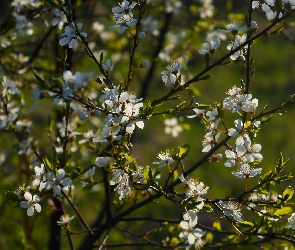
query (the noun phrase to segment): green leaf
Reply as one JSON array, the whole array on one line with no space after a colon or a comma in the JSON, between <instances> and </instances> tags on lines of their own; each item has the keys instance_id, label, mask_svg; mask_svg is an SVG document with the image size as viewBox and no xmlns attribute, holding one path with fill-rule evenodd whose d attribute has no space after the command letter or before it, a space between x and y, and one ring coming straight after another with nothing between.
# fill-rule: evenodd
<instances>
[{"instance_id":1,"label":"green leaf","mask_svg":"<svg viewBox=\"0 0 295 250\"><path fill-rule=\"evenodd\" d=\"M224 116L225 111L223 107L220 105L216 105L216 106L218 113L219 117L222 119Z\"/></svg>"},{"instance_id":2,"label":"green leaf","mask_svg":"<svg viewBox=\"0 0 295 250\"><path fill-rule=\"evenodd\" d=\"M190 89L193 93L193 95L198 97L201 96L201 91L200 93L199 89L195 88L197 87L191 86L189 87Z\"/></svg>"},{"instance_id":3,"label":"green leaf","mask_svg":"<svg viewBox=\"0 0 295 250\"><path fill-rule=\"evenodd\" d=\"M207 212L213 212L213 211L212 207L208 204L205 204L202 209L206 211Z\"/></svg>"},{"instance_id":4,"label":"green leaf","mask_svg":"<svg viewBox=\"0 0 295 250\"><path fill-rule=\"evenodd\" d=\"M273 117L275 115L271 115L268 117L263 117L261 120L261 124L265 124L269 122Z\"/></svg>"},{"instance_id":5,"label":"green leaf","mask_svg":"<svg viewBox=\"0 0 295 250\"><path fill-rule=\"evenodd\" d=\"M271 35L276 35L280 33L284 30L284 28L279 26L279 27L274 28L268 33L269 37Z\"/></svg>"},{"instance_id":6,"label":"green leaf","mask_svg":"<svg viewBox=\"0 0 295 250\"><path fill-rule=\"evenodd\" d=\"M292 208L290 207L284 207L280 209L277 209L274 213L275 216L282 216L287 215L292 212Z\"/></svg>"},{"instance_id":7,"label":"green leaf","mask_svg":"<svg viewBox=\"0 0 295 250\"><path fill-rule=\"evenodd\" d=\"M247 33L247 40L249 40L254 34L255 36L256 30L256 28L248 28Z\"/></svg>"},{"instance_id":8,"label":"green leaf","mask_svg":"<svg viewBox=\"0 0 295 250\"><path fill-rule=\"evenodd\" d=\"M177 100L181 98L181 95L175 95L177 96L173 96L169 98L167 99L169 100Z\"/></svg>"},{"instance_id":9,"label":"green leaf","mask_svg":"<svg viewBox=\"0 0 295 250\"><path fill-rule=\"evenodd\" d=\"M250 78L252 78L254 76L255 72L255 68L253 68L250 74Z\"/></svg>"},{"instance_id":10,"label":"green leaf","mask_svg":"<svg viewBox=\"0 0 295 250\"><path fill-rule=\"evenodd\" d=\"M108 88L112 89L113 87L113 86L109 79L105 78L103 78L103 81Z\"/></svg>"},{"instance_id":11,"label":"green leaf","mask_svg":"<svg viewBox=\"0 0 295 250\"><path fill-rule=\"evenodd\" d=\"M283 193L283 197L282 199L286 201L290 200L292 197L294 193L294 189L290 186L286 188Z\"/></svg>"},{"instance_id":12,"label":"green leaf","mask_svg":"<svg viewBox=\"0 0 295 250\"><path fill-rule=\"evenodd\" d=\"M210 79L213 75L211 74L207 74L207 75L200 77L199 80L206 80Z\"/></svg>"},{"instance_id":13,"label":"green leaf","mask_svg":"<svg viewBox=\"0 0 295 250\"><path fill-rule=\"evenodd\" d=\"M59 5L57 4L52 0L46 0L46 3L53 7L58 8L59 8Z\"/></svg>"},{"instance_id":14,"label":"green leaf","mask_svg":"<svg viewBox=\"0 0 295 250\"><path fill-rule=\"evenodd\" d=\"M195 101L195 98L193 96L192 98L188 105L187 104L187 108L191 107Z\"/></svg>"},{"instance_id":15,"label":"green leaf","mask_svg":"<svg viewBox=\"0 0 295 250\"><path fill-rule=\"evenodd\" d=\"M195 107L202 110L205 109L210 109L213 107L211 105L203 104L201 104L197 103Z\"/></svg>"},{"instance_id":16,"label":"green leaf","mask_svg":"<svg viewBox=\"0 0 295 250\"><path fill-rule=\"evenodd\" d=\"M279 13L282 9L282 0L276 0L274 5L274 9L279 15Z\"/></svg>"},{"instance_id":17,"label":"green leaf","mask_svg":"<svg viewBox=\"0 0 295 250\"><path fill-rule=\"evenodd\" d=\"M254 224L251 222L245 221L243 221L238 224L245 227L254 227Z\"/></svg>"},{"instance_id":18,"label":"green leaf","mask_svg":"<svg viewBox=\"0 0 295 250\"><path fill-rule=\"evenodd\" d=\"M267 195L269 192L263 188L261 187L257 190L257 194L262 194Z\"/></svg>"},{"instance_id":19,"label":"green leaf","mask_svg":"<svg viewBox=\"0 0 295 250\"><path fill-rule=\"evenodd\" d=\"M145 102L144 100L143 108L141 112L141 118L146 118L152 116L154 108L155 107L151 107L151 103L150 102L146 100Z\"/></svg>"},{"instance_id":20,"label":"green leaf","mask_svg":"<svg viewBox=\"0 0 295 250\"><path fill-rule=\"evenodd\" d=\"M186 101L185 101L181 102L181 103L177 105L177 109L181 109L185 107Z\"/></svg>"},{"instance_id":21,"label":"green leaf","mask_svg":"<svg viewBox=\"0 0 295 250\"><path fill-rule=\"evenodd\" d=\"M214 228L218 231L222 231L221 225L219 221L215 221L213 224L213 228Z\"/></svg>"},{"instance_id":22,"label":"green leaf","mask_svg":"<svg viewBox=\"0 0 295 250\"><path fill-rule=\"evenodd\" d=\"M97 182L90 182L92 183L88 183L83 187L83 191L86 190L91 190L93 187L94 186L99 183Z\"/></svg>"},{"instance_id":23,"label":"green leaf","mask_svg":"<svg viewBox=\"0 0 295 250\"><path fill-rule=\"evenodd\" d=\"M37 74L36 75L35 71L32 71L35 77L39 84L38 85L41 89L45 89L46 88L46 84L44 80Z\"/></svg>"},{"instance_id":24,"label":"green leaf","mask_svg":"<svg viewBox=\"0 0 295 250\"><path fill-rule=\"evenodd\" d=\"M246 14L244 18L245 23L248 24L249 22L248 15Z\"/></svg>"},{"instance_id":25,"label":"green leaf","mask_svg":"<svg viewBox=\"0 0 295 250\"><path fill-rule=\"evenodd\" d=\"M173 181L177 180L178 178L178 171L174 171L173 174Z\"/></svg>"},{"instance_id":26,"label":"green leaf","mask_svg":"<svg viewBox=\"0 0 295 250\"><path fill-rule=\"evenodd\" d=\"M182 147L178 147L179 151L178 156L181 160L182 159L186 158L189 153L190 149L190 146L187 144L186 144Z\"/></svg>"},{"instance_id":27,"label":"green leaf","mask_svg":"<svg viewBox=\"0 0 295 250\"><path fill-rule=\"evenodd\" d=\"M270 180L273 176L273 172L274 171L270 170L262 176L262 181L266 181Z\"/></svg>"},{"instance_id":28,"label":"green leaf","mask_svg":"<svg viewBox=\"0 0 295 250\"><path fill-rule=\"evenodd\" d=\"M276 172L280 173L285 167L285 166L289 160L289 159L286 161L284 161L283 155L284 154L280 153L280 158L278 162L278 164L275 169L276 171Z\"/></svg>"},{"instance_id":29,"label":"green leaf","mask_svg":"<svg viewBox=\"0 0 295 250\"><path fill-rule=\"evenodd\" d=\"M18 195L14 192L10 191L6 191L5 194L7 198L14 202L19 201L19 199Z\"/></svg>"},{"instance_id":30,"label":"green leaf","mask_svg":"<svg viewBox=\"0 0 295 250\"><path fill-rule=\"evenodd\" d=\"M53 167L47 158L44 158L45 167L52 172L54 171L54 168Z\"/></svg>"},{"instance_id":31,"label":"green leaf","mask_svg":"<svg viewBox=\"0 0 295 250\"><path fill-rule=\"evenodd\" d=\"M228 65L232 63L232 60L227 60L229 61L226 61L220 64L224 65Z\"/></svg>"}]
</instances>

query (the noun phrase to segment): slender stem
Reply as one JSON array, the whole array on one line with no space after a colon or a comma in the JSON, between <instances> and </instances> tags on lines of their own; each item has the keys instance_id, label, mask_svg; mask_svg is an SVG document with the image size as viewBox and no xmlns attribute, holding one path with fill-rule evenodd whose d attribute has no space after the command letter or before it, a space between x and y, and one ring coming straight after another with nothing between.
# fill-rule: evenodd
<instances>
[{"instance_id":1,"label":"slender stem","mask_svg":"<svg viewBox=\"0 0 295 250\"><path fill-rule=\"evenodd\" d=\"M77 215L84 226L89 232L90 234L94 234L92 230L89 228L84 220L76 207L68 197L65 193L66 192L62 191L63 196L65 197L68 202L74 210Z\"/></svg>"},{"instance_id":2,"label":"slender stem","mask_svg":"<svg viewBox=\"0 0 295 250\"><path fill-rule=\"evenodd\" d=\"M136 31L134 35L133 36L133 46L130 55L129 70L128 70L126 86L125 85L125 90L128 90L129 86L130 83L133 77L132 78L133 68L133 63L135 52L138 46L139 42L138 33L139 35L139 29L141 25L141 20L143 16L142 10L146 3L146 1L145 0L142 4L138 4L139 8L139 14L138 21L136 27Z\"/></svg>"}]
</instances>

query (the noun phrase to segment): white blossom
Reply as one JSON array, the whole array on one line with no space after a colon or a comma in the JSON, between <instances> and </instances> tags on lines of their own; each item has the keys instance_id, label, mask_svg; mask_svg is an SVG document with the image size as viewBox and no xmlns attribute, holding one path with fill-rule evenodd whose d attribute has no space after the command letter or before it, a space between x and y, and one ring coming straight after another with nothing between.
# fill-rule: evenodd
<instances>
[{"instance_id":1,"label":"white blossom","mask_svg":"<svg viewBox=\"0 0 295 250\"><path fill-rule=\"evenodd\" d=\"M60 226L62 226L69 223L69 222L75 218L75 216L70 217L68 214L65 214L60 217L60 220L57 221L57 224Z\"/></svg>"},{"instance_id":2,"label":"white blossom","mask_svg":"<svg viewBox=\"0 0 295 250\"><path fill-rule=\"evenodd\" d=\"M186 66L186 63L181 66L177 61L174 61L171 65L167 67L168 71L163 71L161 72L162 76L162 80L165 84L167 87L171 87L175 84L177 77L181 76L180 75L180 71Z\"/></svg>"},{"instance_id":3,"label":"white blossom","mask_svg":"<svg viewBox=\"0 0 295 250\"><path fill-rule=\"evenodd\" d=\"M78 31L82 37L83 36L85 38L87 37L87 33L81 31L83 24L81 23L76 24L77 28L77 31L74 23L71 23L65 27L64 31L61 35L63 38L59 40L59 44L62 46L68 44L69 48L74 48L77 44L77 43L76 39L81 40L81 39L77 34Z\"/></svg>"},{"instance_id":4,"label":"white blossom","mask_svg":"<svg viewBox=\"0 0 295 250\"><path fill-rule=\"evenodd\" d=\"M255 176L256 175L261 173L262 169L263 168L256 168L256 169L252 167L252 168L247 164L240 164L239 167L239 172L237 172L233 171L232 174L239 178L250 178Z\"/></svg>"},{"instance_id":5,"label":"white blossom","mask_svg":"<svg viewBox=\"0 0 295 250\"><path fill-rule=\"evenodd\" d=\"M219 201L219 203L222 207L224 215L228 217L232 217L235 220L239 222L243 221L242 219L242 215L240 211L241 211L239 203L234 203L236 202L229 201L226 203L223 201Z\"/></svg>"},{"instance_id":6,"label":"white blossom","mask_svg":"<svg viewBox=\"0 0 295 250\"><path fill-rule=\"evenodd\" d=\"M205 54L209 53L211 54L215 54L217 49L219 48L220 44L220 40L218 38L214 37L213 37L211 41L209 43L205 43L202 45L202 49L197 51L201 54Z\"/></svg>"},{"instance_id":7,"label":"white blossom","mask_svg":"<svg viewBox=\"0 0 295 250\"><path fill-rule=\"evenodd\" d=\"M153 162L153 164L159 164L159 166L157 167L161 168L167 165L169 165L173 163L175 161L172 158L172 157L169 150L166 150L166 153L162 152L158 154L158 158L162 161L158 162Z\"/></svg>"},{"instance_id":8,"label":"white blossom","mask_svg":"<svg viewBox=\"0 0 295 250\"><path fill-rule=\"evenodd\" d=\"M166 119L164 120L165 128L165 133L167 134L171 134L173 138L174 137L177 137L179 133L183 131L183 129L179 124L178 126L178 121L176 117L172 117L171 119Z\"/></svg>"},{"instance_id":9,"label":"white blossom","mask_svg":"<svg viewBox=\"0 0 295 250\"><path fill-rule=\"evenodd\" d=\"M55 175L54 173L49 171L47 174L47 179L48 179L45 185L46 190L47 189L51 189L53 186L53 191L54 195L60 195L63 187L70 186L72 185L72 180L68 177L64 178L64 177L66 173L64 169L59 169Z\"/></svg>"},{"instance_id":10,"label":"white blossom","mask_svg":"<svg viewBox=\"0 0 295 250\"><path fill-rule=\"evenodd\" d=\"M288 225L285 226L285 228L290 229L295 229L295 213L292 213L291 217L288 218Z\"/></svg>"},{"instance_id":11,"label":"white blossom","mask_svg":"<svg viewBox=\"0 0 295 250\"><path fill-rule=\"evenodd\" d=\"M240 27L240 23L230 23L226 25L226 30L220 29L218 30L223 33L227 33L229 32L233 34L234 35L235 35L240 31L245 31L247 30L247 26L244 26Z\"/></svg>"},{"instance_id":12,"label":"white blossom","mask_svg":"<svg viewBox=\"0 0 295 250\"><path fill-rule=\"evenodd\" d=\"M34 214L34 210L36 210L39 214L41 211L41 206L37 203L41 200L39 196L37 195L32 195L31 193L27 192L25 192L24 197L27 200L20 203L20 207L25 208L27 208L27 214L28 216L32 216Z\"/></svg>"}]
</instances>

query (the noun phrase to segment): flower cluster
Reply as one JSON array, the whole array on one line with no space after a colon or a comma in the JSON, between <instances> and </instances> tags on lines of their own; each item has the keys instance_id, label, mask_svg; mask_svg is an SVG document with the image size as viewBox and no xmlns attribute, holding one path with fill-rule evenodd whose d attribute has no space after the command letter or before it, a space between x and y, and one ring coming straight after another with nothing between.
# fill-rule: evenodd
<instances>
[{"instance_id":1,"label":"flower cluster","mask_svg":"<svg viewBox=\"0 0 295 250\"><path fill-rule=\"evenodd\" d=\"M219 203L222 209L225 216L230 217L239 222L243 221L242 220L242 216L241 212L240 205L241 204L230 201L226 203L224 201L220 201Z\"/></svg>"},{"instance_id":2,"label":"flower cluster","mask_svg":"<svg viewBox=\"0 0 295 250\"><path fill-rule=\"evenodd\" d=\"M180 72L186 65L186 63L182 65L181 65L176 61L174 61L171 65L167 67L168 71L163 71L161 72L162 76L162 81L165 83L166 87L171 87L175 86L175 84L180 76ZM180 83L179 81L179 85L181 85Z\"/></svg>"},{"instance_id":3,"label":"flower cluster","mask_svg":"<svg viewBox=\"0 0 295 250\"><path fill-rule=\"evenodd\" d=\"M202 146L203 146L202 152L207 152L217 143L219 138L221 134L218 130L218 123L220 122L220 118L219 116L217 107L213 108L215 109L210 110L205 113L204 110L197 109L197 108L192 110L197 114L189 116L188 117L188 118L201 117L203 120L205 124L206 129L206 133L202 142Z\"/></svg>"},{"instance_id":4,"label":"flower cluster","mask_svg":"<svg viewBox=\"0 0 295 250\"><path fill-rule=\"evenodd\" d=\"M253 113L255 113L255 111L258 105L258 101L256 98L252 100L252 95L250 94L243 94L242 89L235 86L234 86L227 92L228 98L227 96L223 102L223 107L226 109L230 109L234 113L238 112L240 109L246 112Z\"/></svg>"},{"instance_id":5,"label":"flower cluster","mask_svg":"<svg viewBox=\"0 0 295 250\"><path fill-rule=\"evenodd\" d=\"M71 23L66 26L63 33L61 35L63 38L59 40L59 44L62 46L68 44L69 48L74 48L77 44L77 40L81 40L81 38L82 38L86 39L87 35L87 33L81 31L83 25L82 23L74 24L76 23Z\"/></svg>"},{"instance_id":6,"label":"flower cluster","mask_svg":"<svg viewBox=\"0 0 295 250\"><path fill-rule=\"evenodd\" d=\"M194 228L197 224L198 220L198 218L196 214L193 210L189 211L183 215L183 221L179 222L182 229L182 231L179 235L180 238L187 238L187 242L189 246L188 245L187 249L191 247L192 246L196 249L198 249L203 246L204 243L201 238L206 232L203 231L199 228Z\"/></svg>"},{"instance_id":7,"label":"flower cluster","mask_svg":"<svg viewBox=\"0 0 295 250\"><path fill-rule=\"evenodd\" d=\"M182 174L179 178L182 182L187 190L185 194L186 195L186 199L193 200L196 204L197 202L196 208L199 210L203 208L204 204L203 198L201 198L201 196L207 194L209 187L204 185L203 182L197 182L192 178L191 178L188 180L186 180Z\"/></svg>"},{"instance_id":8,"label":"flower cluster","mask_svg":"<svg viewBox=\"0 0 295 250\"><path fill-rule=\"evenodd\" d=\"M122 34L129 26L133 26L137 24L137 20L135 19L133 19L133 15L132 11L136 4L137 3L133 2L129 5L129 2L125 0L123 0L123 2L117 7L112 8L112 11L114 15L113 18L116 24L112 26L109 27L110 30L114 30L119 29L118 34Z\"/></svg>"},{"instance_id":9,"label":"flower cluster","mask_svg":"<svg viewBox=\"0 0 295 250\"><path fill-rule=\"evenodd\" d=\"M281 12L277 13L277 12L273 10L275 4L275 0L267 0L263 1L253 1L252 4L252 8L254 9L260 7L265 13L268 20L271 21L275 19L275 18L279 18L283 15L282 14ZM285 0L284 3L290 2Z\"/></svg>"}]
</instances>

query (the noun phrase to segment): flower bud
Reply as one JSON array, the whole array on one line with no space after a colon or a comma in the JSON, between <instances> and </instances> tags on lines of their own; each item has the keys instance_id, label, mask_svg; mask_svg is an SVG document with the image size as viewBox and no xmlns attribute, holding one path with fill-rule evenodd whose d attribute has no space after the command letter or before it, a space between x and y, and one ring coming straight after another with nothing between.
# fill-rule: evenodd
<instances>
[{"instance_id":1,"label":"flower bud","mask_svg":"<svg viewBox=\"0 0 295 250\"><path fill-rule=\"evenodd\" d=\"M141 68L147 68L148 66L148 61L145 60L141 62L140 67Z\"/></svg>"},{"instance_id":2,"label":"flower bud","mask_svg":"<svg viewBox=\"0 0 295 250\"><path fill-rule=\"evenodd\" d=\"M82 120L86 120L87 118L86 114L83 112L81 112L79 116L80 119Z\"/></svg>"},{"instance_id":3,"label":"flower bud","mask_svg":"<svg viewBox=\"0 0 295 250\"><path fill-rule=\"evenodd\" d=\"M144 39L145 37L145 32L140 32L138 35L139 40L140 39Z\"/></svg>"},{"instance_id":4,"label":"flower bud","mask_svg":"<svg viewBox=\"0 0 295 250\"><path fill-rule=\"evenodd\" d=\"M93 113L97 116L101 115L101 111L99 110L97 110Z\"/></svg>"},{"instance_id":5,"label":"flower bud","mask_svg":"<svg viewBox=\"0 0 295 250\"><path fill-rule=\"evenodd\" d=\"M99 77L95 78L95 80L97 83L102 84L103 82L101 78L102 77Z\"/></svg>"}]
</instances>

